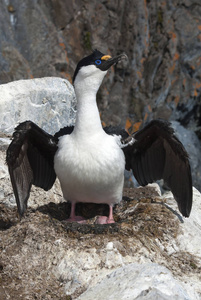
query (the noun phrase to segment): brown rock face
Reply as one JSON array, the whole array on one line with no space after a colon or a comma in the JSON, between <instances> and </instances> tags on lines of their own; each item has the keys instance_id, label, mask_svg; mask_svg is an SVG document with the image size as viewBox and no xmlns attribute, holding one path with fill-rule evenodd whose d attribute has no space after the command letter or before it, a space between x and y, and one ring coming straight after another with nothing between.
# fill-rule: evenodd
<instances>
[{"instance_id":1,"label":"brown rock face","mask_svg":"<svg viewBox=\"0 0 201 300\"><path fill-rule=\"evenodd\" d=\"M126 0L116 1L76 1L48 0L44 2L30 1L14 1L8 6L6 1L0 3L0 46L1 50L0 59L0 82L3 83L17 79L48 76L59 76L71 79L75 67L80 58L89 53L93 48L97 48L104 52L114 55L123 51L127 53L130 61L127 69L123 71L122 66L118 66L116 71L111 71L99 93L99 102L102 113L102 119L107 122L124 125L126 118L131 117L133 122L142 121L147 118L160 117L167 119L177 119L187 124L195 118L195 126L199 127L200 103L200 77L201 73L200 60L201 38L201 7L200 2L195 0L157 1Z\"/></svg>"}]
</instances>

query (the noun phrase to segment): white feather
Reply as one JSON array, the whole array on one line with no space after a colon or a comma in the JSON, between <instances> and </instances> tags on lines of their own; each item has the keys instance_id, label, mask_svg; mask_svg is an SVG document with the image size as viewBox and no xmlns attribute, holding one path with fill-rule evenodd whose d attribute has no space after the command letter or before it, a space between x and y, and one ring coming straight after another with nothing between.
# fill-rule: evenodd
<instances>
[{"instance_id":1,"label":"white feather","mask_svg":"<svg viewBox=\"0 0 201 300\"><path fill-rule=\"evenodd\" d=\"M105 203L109 204L118 203L121 199L124 180L125 158L120 146L119 137L107 135L102 128L96 101L96 93L106 73L100 70L94 66L90 65L81 69L78 73L74 83L77 100L77 114L75 127L72 134L61 137L59 141L58 148L54 161L56 173L60 181L64 198L74 203L79 202Z\"/></svg>"},{"instance_id":2,"label":"white feather","mask_svg":"<svg viewBox=\"0 0 201 300\"><path fill-rule=\"evenodd\" d=\"M73 134L71 135L61 137L59 143L59 149L55 157L55 170L60 181L64 198L73 202L85 202L106 203L110 204L118 202L121 200L124 180L124 176L125 160L123 152L118 146L114 137L108 135L103 132L102 134L96 135L85 140L81 139L77 140Z\"/></svg>"}]
</instances>

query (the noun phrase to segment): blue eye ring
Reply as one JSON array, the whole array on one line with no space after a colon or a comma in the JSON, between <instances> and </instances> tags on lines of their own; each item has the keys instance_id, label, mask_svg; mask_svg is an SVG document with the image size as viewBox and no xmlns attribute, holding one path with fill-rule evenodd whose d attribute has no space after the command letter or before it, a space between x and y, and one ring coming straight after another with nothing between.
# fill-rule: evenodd
<instances>
[{"instance_id":1,"label":"blue eye ring","mask_svg":"<svg viewBox=\"0 0 201 300\"><path fill-rule=\"evenodd\" d=\"M101 60L95 60L95 64L98 65L102 64L101 63Z\"/></svg>"}]
</instances>

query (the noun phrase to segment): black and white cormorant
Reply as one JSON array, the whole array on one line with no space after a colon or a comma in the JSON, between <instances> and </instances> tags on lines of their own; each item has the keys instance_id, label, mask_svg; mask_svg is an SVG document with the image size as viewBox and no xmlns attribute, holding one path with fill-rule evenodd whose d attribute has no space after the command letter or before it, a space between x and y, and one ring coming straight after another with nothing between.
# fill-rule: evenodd
<instances>
[{"instance_id":1,"label":"black and white cormorant","mask_svg":"<svg viewBox=\"0 0 201 300\"><path fill-rule=\"evenodd\" d=\"M188 155L182 144L175 135L173 130L168 122L160 120L153 120L141 130L129 137L125 130L121 130L111 127L103 128L101 122L96 101L96 94L109 68L123 58L124 54L112 57L95 50L92 54L82 59L78 64L74 74L73 80L77 102L77 112L75 126L63 128L53 136L44 131L31 121L26 121L18 125L15 130L12 141L7 151L7 163L19 213L22 217L25 212L32 184L47 190L51 188L57 176L60 182L64 198L71 202L71 213L68 221L83 221L82 217L75 215L75 206L77 202L107 203L110 207L109 216L98 217L99 224L113 223L113 205L121 201L124 181L124 169L132 169L133 173L139 184L143 186L161 179L168 185L176 200L180 211L184 217L188 217L190 213L192 204L192 181Z\"/></svg>"}]
</instances>

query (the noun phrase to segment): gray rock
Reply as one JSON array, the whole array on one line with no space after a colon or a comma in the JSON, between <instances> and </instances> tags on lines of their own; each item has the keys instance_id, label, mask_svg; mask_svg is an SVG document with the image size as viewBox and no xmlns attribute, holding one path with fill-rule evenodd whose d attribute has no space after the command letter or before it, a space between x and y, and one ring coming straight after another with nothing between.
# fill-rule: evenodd
<instances>
[{"instance_id":1,"label":"gray rock","mask_svg":"<svg viewBox=\"0 0 201 300\"><path fill-rule=\"evenodd\" d=\"M121 67L111 71L99 93L98 98L104 122L109 125L110 121L123 124L129 115L133 123L142 120L148 115L148 119L162 117L166 119L177 120L199 133L200 129L200 98L201 94L200 83L201 70L200 63L200 37L201 11L200 0L150 1L137 0L133 1L93 1L69 0L45 1L13 0L11 6L9 1L5 0L0 2L0 83L34 77L55 76L70 78L79 59L95 48L114 55L123 51L129 56L130 62L128 69L124 71ZM171 221L168 226L171 230L163 235L156 239L154 235L147 236L141 228L139 236L132 232L124 237L107 235L102 237L91 234L77 238L65 232L56 230L47 217L36 213L9 229L0 231L2 241L1 262L2 283L0 287L0 294L13 299L34 297L56 299L62 299L67 288L71 286L75 293L81 293L87 286L95 284L106 276L104 272L105 260L105 245L111 240L119 245L123 264L155 261L173 270L175 276L184 282L192 300L200 300L200 257L197 253L200 248L200 209L194 203L192 216L179 226L187 225L180 234L179 243L176 238L176 229ZM38 206L56 199L56 204L63 198L57 190L51 194L41 194L35 189L33 200ZM0 198L4 202L11 192L10 182L2 171ZM51 275L69 253L68 266L62 270L64 283ZM166 297L159 289L143 291L138 297L149 297L154 294L154 299ZM94 259L94 270L92 266L85 267L90 248L94 249L95 256L90 255L90 262ZM8 133L12 132L14 123L4 130ZM189 292L190 288L195 289L199 295ZM57 131L56 126L56 120L53 124L53 131ZM138 225L148 223L141 219ZM19 120L19 116L12 115L15 120ZM201 203L199 194L196 203ZM141 276L141 283L147 279ZM192 244L192 236L197 242ZM106 266L114 266L113 261ZM43 108L39 102L39 111ZM197 210L197 219L193 216ZM61 239L59 246L55 242ZM52 128L46 128L50 133ZM175 292L176 284L173 278ZM24 104L19 102L22 109ZM53 114L54 108L49 111ZM97 249L93 248L97 244Z\"/></svg>"},{"instance_id":2,"label":"gray rock","mask_svg":"<svg viewBox=\"0 0 201 300\"><path fill-rule=\"evenodd\" d=\"M84 232L80 230L83 225L79 225L76 231L74 226L68 225L58 220L58 215L63 214L64 205L54 205L48 202L58 203L63 197L58 198L58 191L52 191L52 196L40 189L32 190L32 194L37 205L30 199L29 206L33 208L43 207L44 211L28 209L28 213L20 220L16 220L16 209L12 209L12 200L9 208L4 204L11 193L11 188L6 190L9 185L4 179L0 181L0 199L5 197L0 204L0 237L2 248L0 252L1 270L2 277L0 291L12 299L24 298L64 299L68 296L74 299L92 299L101 299L120 299L147 299L183 299L200 300L201 291L200 282L201 254L200 246L201 242L201 226L200 222L201 202L201 194L194 189L194 203L191 216L187 219L183 219L179 216L175 201L169 193L162 199L150 190L150 200L148 194L149 188L129 189L130 200L126 209L122 207L122 212L118 215L120 219L118 226L120 231L116 232L94 233L94 226ZM121 213L125 214L121 220ZM94 296L95 290L98 294Z\"/></svg>"},{"instance_id":3,"label":"gray rock","mask_svg":"<svg viewBox=\"0 0 201 300\"><path fill-rule=\"evenodd\" d=\"M18 123L28 120L32 121L49 133L53 134L61 128L65 126L73 125L75 121L76 110L75 109L76 104L74 90L71 84L67 80L59 78L49 77L37 79L15 81L7 84L0 85L0 130L2 137L0 140L0 178L1 182L0 193L0 202L10 207L16 206L16 202L12 190L7 166L5 162L6 154L6 150L10 142L10 138L6 138L6 134L12 135L14 129ZM53 188L45 194L43 192L41 195L37 188L33 187L29 202L34 208L41 204L49 203L51 200L58 203L63 200L59 182L57 180Z\"/></svg>"},{"instance_id":4,"label":"gray rock","mask_svg":"<svg viewBox=\"0 0 201 300\"><path fill-rule=\"evenodd\" d=\"M144 264L130 264L120 268L109 274L103 280L93 287L89 289L79 297L78 296L77 300L103 300L101 299L114 300L118 299L125 300L123 299L132 300L167 300L171 299L178 300L193 300L182 287L178 281L174 279L170 271L166 268L157 264L153 263L148 263Z\"/></svg>"},{"instance_id":5,"label":"gray rock","mask_svg":"<svg viewBox=\"0 0 201 300\"><path fill-rule=\"evenodd\" d=\"M166 119L181 120L187 123L192 122L199 132L200 98L200 77L201 73L200 62L200 37L201 11L200 0L180 0L162 2L155 0L145 2L140 0L130 1L84 1L78 0L73 2L69 0L45 1L13 0L11 5L8 0L0 2L0 84L15 80L35 77L56 76L67 78L72 78L75 67L80 58L89 53L94 48L98 48L104 52L108 52L114 55L120 52L126 52L131 62L125 72L120 66L111 71L99 93L99 101L104 122L108 125L111 121L116 124L125 124L126 117L130 116L133 122L142 121L148 112L150 118L162 117ZM188 101L193 102L193 107L189 108Z\"/></svg>"},{"instance_id":6,"label":"gray rock","mask_svg":"<svg viewBox=\"0 0 201 300\"><path fill-rule=\"evenodd\" d=\"M159 117L169 120L176 120L196 134L201 140L201 124L200 120L201 108L200 100L201 92L200 83L201 69L200 65L201 13L201 8L199 0L178 0L161 3L155 0L144 2L140 0L129 1L129 5L125 0L119 1L80 1L60 0L54 1L48 0L44 2L23 0L13 0L11 5L8 1L1 1L0 9L0 84L15 80L35 77L56 76L71 79L77 63L81 57L90 53L92 49L97 48L104 52L114 55L121 52L127 53L130 62L125 70L120 64L111 69L98 94L98 102L103 122L107 125L119 125L124 126L128 117L132 124ZM193 175L194 185L200 189L201 174L196 169L197 177ZM56 131L58 127L55 120L52 128L44 127L49 132ZM8 122L9 116L5 116L1 128ZM8 130L12 131L12 127Z\"/></svg>"},{"instance_id":7,"label":"gray rock","mask_svg":"<svg viewBox=\"0 0 201 300\"><path fill-rule=\"evenodd\" d=\"M5 151L10 143L10 139L6 137L0 137L0 151Z\"/></svg>"},{"instance_id":8,"label":"gray rock","mask_svg":"<svg viewBox=\"0 0 201 300\"><path fill-rule=\"evenodd\" d=\"M36 79L15 81L7 84L0 85L0 132L11 134L18 123L28 120L32 121L49 133L53 134L59 130L60 128L74 124L76 111L75 108L76 101L75 100L74 89L68 80L52 77Z\"/></svg>"},{"instance_id":9,"label":"gray rock","mask_svg":"<svg viewBox=\"0 0 201 300\"><path fill-rule=\"evenodd\" d=\"M196 134L190 130L183 127L179 122L174 121L172 122L171 123L173 128L174 128L176 136L177 136L184 146L189 155L190 162L192 175L193 183L193 187L194 185L197 189L201 190L201 184L200 180L201 176L201 155L200 157L201 149L201 145L199 140Z\"/></svg>"}]
</instances>

